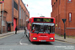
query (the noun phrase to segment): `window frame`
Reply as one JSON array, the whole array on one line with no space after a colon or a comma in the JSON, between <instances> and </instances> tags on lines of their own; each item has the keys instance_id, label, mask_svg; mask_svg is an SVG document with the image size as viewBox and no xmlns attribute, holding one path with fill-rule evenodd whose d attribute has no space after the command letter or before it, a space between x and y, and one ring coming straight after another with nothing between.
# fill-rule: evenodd
<instances>
[{"instance_id":1,"label":"window frame","mask_svg":"<svg viewBox=\"0 0 75 50\"><path fill-rule=\"evenodd\" d=\"M72 2L72 0L70 1L68 0L68 2Z\"/></svg>"},{"instance_id":2,"label":"window frame","mask_svg":"<svg viewBox=\"0 0 75 50\"><path fill-rule=\"evenodd\" d=\"M70 23L72 20L72 12L70 12L68 13L69 21ZM69 16L71 13L71 19L70 21L70 16Z\"/></svg>"},{"instance_id":3,"label":"window frame","mask_svg":"<svg viewBox=\"0 0 75 50\"><path fill-rule=\"evenodd\" d=\"M58 0L55 1L57 2Z\"/></svg>"}]
</instances>

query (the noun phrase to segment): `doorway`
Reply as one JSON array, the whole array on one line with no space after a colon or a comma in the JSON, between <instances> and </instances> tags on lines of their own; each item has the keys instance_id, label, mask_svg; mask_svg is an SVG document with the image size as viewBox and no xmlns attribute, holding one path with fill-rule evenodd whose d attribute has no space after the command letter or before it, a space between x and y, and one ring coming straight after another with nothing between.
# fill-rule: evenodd
<instances>
[{"instance_id":1,"label":"doorway","mask_svg":"<svg viewBox=\"0 0 75 50\"><path fill-rule=\"evenodd\" d=\"M15 29L17 25L17 20L18 19L14 18L14 32L15 30Z\"/></svg>"},{"instance_id":2,"label":"doorway","mask_svg":"<svg viewBox=\"0 0 75 50\"><path fill-rule=\"evenodd\" d=\"M7 25L7 31L10 32L11 32L11 24L9 22Z\"/></svg>"}]
</instances>

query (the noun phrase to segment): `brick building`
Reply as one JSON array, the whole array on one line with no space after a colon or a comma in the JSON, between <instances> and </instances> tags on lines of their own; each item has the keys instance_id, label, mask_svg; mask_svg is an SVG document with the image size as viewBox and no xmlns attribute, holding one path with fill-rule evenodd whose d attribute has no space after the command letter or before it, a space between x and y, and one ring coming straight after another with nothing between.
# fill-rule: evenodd
<instances>
[{"instance_id":1,"label":"brick building","mask_svg":"<svg viewBox=\"0 0 75 50\"><path fill-rule=\"evenodd\" d=\"M64 25L62 19L67 19L66 22L66 26L65 31L66 29L66 35L71 36L75 36L75 5L74 7L75 3L75 0L50 0L52 1L51 6L52 4L52 10L51 17L54 17L55 18L55 22L57 23L54 23L58 25L56 26L55 27L55 33L57 33L61 35L64 35Z\"/></svg>"},{"instance_id":2,"label":"brick building","mask_svg":"<svg viewBox=\"0 0 75 50\"><path fill-rule=\"evenodd\" d=\"M19 28L24 28L22 27L26 26L26 19L29 19L30 14L29 13L29 12L26 7L23 3L22 0L18 1L20 2L19 9Z\"/></svg>"},{"instance_id":3,"label":"brick building","mask_svg":"<svg viewBox=\"0 0 75 50\"><path fill-rule=\"evenodd\" d=\"M2 22L2 15L0 17L0 34L1 32L1 31L6 32L7 31L6 27L7 28L6 18L7 14L7 11L4 10L3 21L3 25ZM2 29L2 25L4 30L1 30ZM2 14L2 10L1 13Z\"/></svg>"},{"instance_id":4,"label":"brick building","mask_svg":"<svg viewBox=\"0 0 75 50\"><path fill-rule=\"evenodd\" d=\"M8 14L4 17L6 17L5 22L7 27L6 28L6 32L9 31L14 31L16 26L18 26L18 28L21 28L25 26L26 24L26 19L29 18L29 12L26 7L22 0L4 0L4 10L6 14ZM1 6L2 7L2 3ZM4 28L3 30L5 30ZM1 9L2 9L3 8L1 8ZM7 12L8 13L6 13L6 12ZM4 13L4 15L5 15L5 14ZM0 29L1 29L1 28L0 27Z\"/></svg>"}]
</instances>

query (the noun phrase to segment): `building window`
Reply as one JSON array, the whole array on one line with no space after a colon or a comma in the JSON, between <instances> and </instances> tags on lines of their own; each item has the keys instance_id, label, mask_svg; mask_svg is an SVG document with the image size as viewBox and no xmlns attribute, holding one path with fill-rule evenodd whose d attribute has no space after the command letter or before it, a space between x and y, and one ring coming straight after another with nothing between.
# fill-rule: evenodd
<instances>
[{"instance_id":1,"label":"building window","mask_svg":"<svg viewBox=\"0 0 75 50\"><path fill-rule=\"evenodd\" d=\"M68 0L68 2L72 2L72 0Z\"/></svg>"},{"instance_id":2,"label":"building window","mask_svg":"<svg viewBox=\"0 0 75 50\"><path fill-rule=\"evenodd\" d=\"M72 13L69 13L69 21L72 21Z\"/></svg>"},{"instance_id":3,"label":"building window","mask_svg":"<svg viewBox=\"0 0 75 50\"><path fill-rule=\"evenodd\" d=\"M28 15L25 16L28 17Z\"/></svg>"},{"instance_id":4,"label":"building window","mask_svg":"<svg viewBox=\"0 0 75 50\"><path fill-rule=\"evenodd\" d=\"M16 2L14 0L14 7L17 11L18 10L18 6Z\"/></svg>"},{"instance_id":5,"label":"building window","mask_svg":"<svg viewBox=\"0 0 75 50\"><path fill-rule=\"evenodd\" d=\"M54 6L53 4L52 7Z\"/></svg>"},{"instance_id":6,"label":"building window","mask_svg":"<svg viewBox=\"0 0 75 50\"><path fill-rule=\"evenodd\" d=\"M56 1L57 3L57 0Z\"/></svg>"},{"instance_id":7,"label":"building window","mask_svg":"<svg viewBox=\"0 0 75 50\"><path fill-rule=\"evenodd\" d=\"M55 2L54 3L55 5Z\"/></svg>"}]
</instances>

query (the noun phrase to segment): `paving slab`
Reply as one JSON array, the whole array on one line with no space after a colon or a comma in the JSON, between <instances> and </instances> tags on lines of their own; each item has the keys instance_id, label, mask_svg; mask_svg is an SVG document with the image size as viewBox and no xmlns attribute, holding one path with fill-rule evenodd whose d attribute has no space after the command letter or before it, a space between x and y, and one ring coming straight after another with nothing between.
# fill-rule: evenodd
<instances>
[{"instance_id":1,"label":"paving slab","mask_svg":"<svg viewBox=\"0 0 75 50\"><path fill-rule=\"evenodd\" d=\"M60 36L56 34L55 35L55 39L61 41L71 43L75 44L75 39L66 37L66 39L63 39L65 38Z\"/></svg>"}]
</instances>

